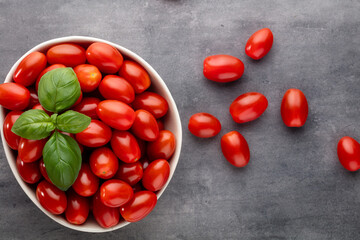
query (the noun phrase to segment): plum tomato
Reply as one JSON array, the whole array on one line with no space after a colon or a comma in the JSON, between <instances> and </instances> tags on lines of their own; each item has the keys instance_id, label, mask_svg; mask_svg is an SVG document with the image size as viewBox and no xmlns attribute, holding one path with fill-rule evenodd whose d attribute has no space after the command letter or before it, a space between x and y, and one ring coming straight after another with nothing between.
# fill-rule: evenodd
<instances>
[{"instance_id":1,"label":"plum tomato","mask_svg":"<svg viewBox=\"0 0 360 240\"><path fill-rule=\"evenodd\" d=\"M132 104L133 108L136 110L142 109L147 111L151 113L155 118L160 118L164 116L167 113L168 109L168 105L167 101L163 97L156 93L150 92L144 92L136 96L134 101Z\"/></svg>"},{"instance_id":2,"label":"plum tomato","mask_svg":"<svg viewBox=\"0 0 360 240\"><path fill-rule=\"evenodd\" d=\"M216 136L219 133L221 129L221 124L219 120L215 117L212 115L208 113L197 113L193 115L192 115L189 120L188 127L189 131L194 135L201 138L208 138Z\"/></svg>"},{"instance_id":3,"label":"plum tomato","mask_svg":"<svg viewBox=\"0 0 360 240\"><path fill-rule=\"evenodd\" d=\"M93 173L100 178L104 179L108 179L113 177L117 172L118 168L119 165L118 160L114 153L110 149L106 147L102 147L95 150L91 153L89 161L90 166Z\"/></svg>"},{"instance_id":4,"label":"plum tomato","mask_svg":"<svg viewBox=\"0 0 360 240\"><path fill-rule=\"evenodd\" d=\"M123 218L128 222L135 222L139 221L147 216L154 208L157 202L157 198L156 194L150 191L141 191L135 193L133 198L126 204L124 206L120 207L120 213Z\"/></svg>"},{"instance_id":5,"label":"plum tomato","mask_svg":"<svg viewBox=\"0 0 360 240\"><path fill-rule=\"evenodd\" d=\"M21 160L19 156L17 156L16 163L17 169L19 173L19 174L24 181L30 184L33 184L37 182L41 179L42 176L40 171L39 166L37 162L26 163Z\"/></svg>"},{"instance_id":6,"label":"plum tomato","mask_svg":"<svg viewBox=\"0 0 360 240\"><path fill-rule=\"evenodd\" d=\"M118 224L120 219L119 208L117 208L109 207L103 204L100 197L100 191L98 191L94 196L92 200L92 209L93 215L95 219L100 226L104 228L109 228L114 226Z\"/></svg>"},{"instance_id":7,"label":"plum tomato","mask_svg":"<svg viewBox=\"0 0 360 240\"><path fill-rule=\"evenodd\" d=\"M1 105L5 108L10 110L14 110L18 111L23 110L28 107L30 100L30 94L29 90L22 85L17 83L11 83L13 82L9 83L6 83L0 84L0 105Z\"/></svg>"},{"instance_id":8,"label":"plum tomato","mask_svg":"<svg viewBox=\"0 0 360 240\"><path fill-rule=\"evenodd\" d=\"M92 118L93 119L98 119L98 117L96 113L96 109L99 103L100 103L100 99L93 97L84 97L81 102L72 108L72 110L73 110L88 116Z\"/></svg>"},{"instance_id":9,"label":"plum tomato","mask_svg":"<svg viewBox=\"0 0 360 240\"><path fill-rule=\"evenodd\" d=\"M343 167L349 171L357 171L360 167L360 144L354 139L348 136L344 136L346 137L341 138L339 142L338 141L337 152L339 160Z\"/></svg>"},{"instance_id":10,"label":"plum tomato","mask_svg":"<svg viewBox=\"0 0 360 240\"><path fill-rule=\"evenodd\" d=\"M264 28L257 31L252 35L251 35L246 44L245 49L245 53L251 58L255 60L258 60L264 57L270 50L272 46L273 42L273 35L270 29L266 28Z\"/></svg>"},{"instance_id":11,"label":"plum tomato","mask_svg":"<svg viewBox=\"0 0 360 240\"><path fill-rule=\"evenodd\" d=\"M43 110L44 111L50 116L53 114L43 108L43 107L40 103L35 105L31 108L34 109Z\"/></svg>"},{"instance_id":12,"label":"plum tomato","mask_svg":"<svg viewBox=\"0 0 360 240\"><path fill-rule=\"evenodd\" d=\"M88 199L77 194L72 190L67 191L67 207L65 211L65 216L68 222L72 224L79 225L83 224L86 221L89 214L89 201Z\"/></svg>"},{"instance_id":13,"label":"plum tomato","mask_svg":"<svg viewBox=\"0 0 360 240\"><path fill-rule=\"evenodd\" d=\"M65 43L63 44L55 45L48 50L46 56L49 63L50 64L62 64L68 67L74 67L81 64L84 64L86 60L85 49L82 47L76 44L69 43Z\"/></svg>"},{"instance_id":14,"label":"plum tomato","mask_svg":"<svg viewBox=\"0 0 360 240\"><path fill-rule=\"evenodd\" d=\"M306 97L302 91L298 89L290 89L288 90L287 90L283 97L281 105L281 114L284 124L289 127L302 127L305 123L307 119L308 115L308 103Z\"/></svg>"},{"instance_id":15,"label":"plum tomato","mask_svg":"<svg viewBox=\"0 0 360 240\"><path fill-rule=\"evenodd\" d=\"M61 214L66 210L67 206L67 198L65 192L62 191L52 184L48 182L45 179L38 184L36 191L36 196L41 206L51 213L57 215Z\"/></svg>"},{"instance_id":16,"label":"plum tomato","mask_svg":"<svg viewBox=\"0 0 360 240\"><path fill-rule=\"evenodd\" d=\"M38 97L37 92L34 88L30 88L28 89L30 93L30 98L28 108L31 108L37 104L39 104L39 100Z\"/></svg>"},{"instance_id":17,"label":"plum tomato","mask_svg":"<svg viewBox=\"0 0 360 240\"><path fill-rule=\"evenodd\" d=\"M18 152L20 159L26 163L34 162L41 158L42 156L43 149L48 139L47 138L39 140L33 140L22 138L19 140Z\"/></svg>"},{"instance_id":18,"label":"plum tomato","mask_svg":"<svg viewBox=\"0 0 360 240\"><path fill-rule=\"evenodd\" d=\"M133 190L131 186L127 183L121 180L117 179L106 180L101 186L100 189L100 197L103 204L109 207L119 207L125 204L130 200L132 199L133 195Z\"/></svg>"},{"instance_id":19,"label":"plum tomato","mask_svg":"<svg viewBox=\"0 0 360 240\"><path fill-rule=\"evenodd\" d=\"M151 142L148 143L147 148L147 154L149 158L150 162L151 160L160 159L164 159L169 160L170 158L173 154L175 150L176 145L175 142L175 137L173 133L167 130L163 130L159 132L159 136L155 141Z\"/></svg>"},{"instance_id":20,"label":"plum tomato","mask_svg":"<svg viewBox=\"0 0 360 240\"><path fill-rule=\"evenodd\" d=\"M72 186L72 187L76 193L82 196L87 197L91 196L96 193L99 187L99 179L91 170L90 166L86 163L82 163L82 165L77 178Z\"/></svg>"},{"instance_id":21,"label":"plum tomato","mask_svg":"<svg viewBox=\"0 0 360 240\"><path fill-rule=\"evenodd\" d=\"M119 75L124 78L131 84L134 89L135 93L138 94L143 92L150 87L151 83L151 81L149 75L145 69L139 64L133 61L127 60L125 60L122 65L119 72Z\"/></svg>"},{"instance_id":22,"label":"plum tomato","mask_svg":"<svg viewBox=\"0 0 360 240\"><path fill-rule=\"evenodd\" d=\"M235 131L232 131L222 136L224 137L221 138L221 143L222 153L229 163L236 167L243 167L247 165L250 159L250 152L248 144L246 140L239 132Z\"/></svg>"},{"instance_id":23,"label":"plum tomato","mask_svg":"<svg viewBox=\"0 0 360 240\"><path fill-rule=\"evenodd\" d=\"M14 150L18 150L18 148L21 137L17 135L11 131L12 127L16 121L20 116L23 112L19 111L11 111L6 115L3 126L3 133L6 141L10 148Z\"/></svg>"},{"instance_id":24,"label":"plum tomato","mask_svg":"<svg viewBox=\"0 0 360 240\"><path fill-rule=\"evenodd\" d=\"M101 94L105 99L114 100L118 100L128 104L134 101L135 97L135 93L133 88L130 83L125 80L124 78L114 75L108 75L104 77L99 86L99 90Z\"/></svg>"},{"instance_id":25,"label":"plum tomato","mask_svg":"<svg viewBox=\"0 0 360 240\"><path fill-rule=\"evenodd\" d=\"M54 64L46 68L41 72L36 81L36 85L35 86L37 92L38 90L38 86L42 76L46 73L52 70L59 68L66 68L66 66L62 64Z\"/></svg>"},{"instance_id":26,"label":"plum tomato","mask_svg":"<svg viewBox=\"0 0 360 240\"><path fill-rule=\"evenodd\" d=\"M87 48L86 53L86 57L89 63L97 67L101 72L109 74L113 74L119 71L120 68L123 63L123 57L119 51L117 49L110 45L105 43L97 42L93 43Z\"/></svg>"},{"instance_id":27,"label":"plum tomato","mask_svg":"<svg viewBox=\"0 0 360 240\"><path fill-rule=\"evenodd\" d=\"M133 109L131 107L124 103L120 101L116 100L104 100L99 103L96 110L98 117L105 123L111 127L116 129L119 130L128 130L132 125L135 119L135 113Z\"/></svg>"},{"instance_id":28,"label":"plum tomato","mask_svg":"<svg viewBox=\"0 0 360 240\"><path fill-rule=\"evenodd\" d=\"M136 139L131 133L127 131L123 131L115 130L113 133L111 141L111 145L112 149L118 158L122 161L126 163L130 163L135 162L139 160L141 156L141 153L139 145Z\"/></svg>"},{"instance_id":29,"label":"plum tomato","mask_svg":"<svg viewBox=\"0 0 360 240\"><path fill-rule=\"evenodd\" d=\"M262 115L267 108L268 106L268 102L265 96L260 93L254 92L250 92L241 95L234 100L230 106L229 110L232 117L235 122L239 123L243 123L251 121L256 119Z\"/></svg>"},{"instance_id":30,"label":"plum tomato","mask_svg":"<svg viewBox=\"0 0 360 240\"><path fill-rule=\"evenodd\" d=\"M83 131L75 135L76 140L81 144L88 147L98 147L102 146L106 144L110 141L112 134L112 132L109 126L98 120L91 120L91 122L89 126Z\"/></svg>"},{"instance_id":31,"label":"plum tomato","mask_svg":"<svg viewBox=\"0 0 360 240\"><path fill-rule=\"evenodd\" d=\"M133 186L141 180L143 176L143 169L142 165L140 161L136 161L138 162L130 163L126 163L120 164L117 172L115 176L116 179L118 179L122 180L132 186Z\"/></svg>"},{"instance_id":32,"label":"plum tomato","mask_svg":"<svg viewBox=\"0 0 360 240\"><path fill-rule=\"evenodd\" d=\"M46 66L47 62L47 60L44 54L40 52L32 52L23 59L18 66L14 73L13 78L14 81L26 87L31 85L34 84L37 78L42 71Z\"/></svg>"},{"instance_id":33,"label":"plum tomato","mask_svg":"<svg viewBox=\"0 0 360 240\"><path fill-rule=\"evenodd\" d=\"M39 168L42 175L49 183L52 183L48 176L45 166L43 159L42 158L39 162Z\"/></svg>"},{"instance_id":34,"label":"plum tomato","mask_svg":"<svg viewBox=\"0 0 360 240\"><path fill-rule=\"evenodd\" d=\"M101 73L96 66L95 66L88 64L83 64L79 65L74 68L74 72L76 73L82 91L85 92L90 92L95 90L99 85L102 78L102 74Z\"/></svg>"},{"instance_id":35,"label":"plum tomato","mask_svg":"<svg viewBox=\"0 0 360 240\"><path fill-rule=\"evenodd\" d=\"M150 163L149 165L144 172L143 178L142 179L142 183L144 187L148 190L153 191L157 191L161 189L166 183L169 177L170 173L170 166L166 159L159 159Z\"/></svg>"},{"instance_id":36,"label":"plum tomato","mask_svg":"<svg viewBox=\"0 0 360 240\"><path fill-rule=\"evenodd\" d=\"M135 136L143 140L148 141L152 141L156 140L159 134L159 130L158 125L156 120L152 114L145 110L137 110L135 113L135 119L131 128L131 130Z\"/></svg>"},{"instance_id":37,"label":"plum tomato","mask_svg":"<svg viewBox=\"0 0 360 240\"><path fill-rule=\"evenodd\" d=\"M76 102L71 106L74 107L76 106L82 101L83 95L82 91L80 91L80 95Z\"/></svg>"},{"instance_id":38,"label":"plum tomato","mask_svg":"<svg viewBox=\"0 0 360 240\"><path fill-rule=\"evenodd\" d=\"M213 81L222 83L231 82L236 80L240 78L243 74L244 70L244 66L243 62L239 59L235 57L228 55L212 55L214 56L209 56L205 58L203 66L203 73L206 78Z\"/></svg>"},{"instance_id":39,"label":"plum tomato","mask_svg":"<svg viewBox=\"0 0 360 240\"><path fill-rule=\"evenodd\" d=\"M145 156L146 154L146 142L143 140L136 137L135 137L139 146L141 154L141 156Z\"/></svg>"}]
</instances>

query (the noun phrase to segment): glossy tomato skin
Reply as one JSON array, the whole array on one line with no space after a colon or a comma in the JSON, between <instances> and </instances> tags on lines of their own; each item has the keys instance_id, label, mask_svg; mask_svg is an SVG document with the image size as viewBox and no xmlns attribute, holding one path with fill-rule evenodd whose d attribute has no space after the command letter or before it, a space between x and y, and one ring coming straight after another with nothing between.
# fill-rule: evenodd
<instances>
[{"instance_id":1,"label":"glossy tomato skin","mask_svg":"<svg viewBox=\"0 0 360 240\"><path fill-rule=\"evenodd\" d=\"M246 140L239 132L235 131L232 131L222 136L224 137L221 138L221 143L222 153L229 163L236 167L243 167L247 165L250 159L250 152L248 144Z\"/></svg>"},{"instance_id":2,"label":"glossy tomato skin","mask_svg":"<svg viewBox=\"0 0 360 240\"><path fill-rule=\"evenodd\" d=\"M124 131L115 130L112 137L111 142L111 146L114 152L118 158L122 161L126 163L130 163L135 162L139 160L141 156L141 151L136 139L130 132Z\"/></svg>"},{"instance_id":3,"label":"glossy tomato skin","mask_svg":"<svg viewBox=\"0 0 360 240\"><path fill-rule=\"evenodd\" d=\"M136 110L142 109L147 111L151 113L155 118L160 118L164 116L167 113L168 109L168 105L167 101L163 97L156 93L146 91L136 96L134 101L132 104L133 108Z\"/></svg>"},{"instance_id":4,"label":"glossy tomato skin","mask_svg":"<svg viewBox=\"0 0 360 240\"><path fill-rule=\"evenodd\" d=\"M94 196L92 200L92 209L94 217L97 222L101 227L105 228L109 228L114 226L117 225L120 219L119 208L115 208L109 207L103 204L100 197L100 191L98 191Z\"/></svg>"},{"instance_id":5,"label":"glossy tomato skin","mask_svg":"<svg viewBox=\"0 0 360 240\"><path fill-rule=\"evenodd\" d=\"M123 57L119 51L115 48L105 43L96 42L96 43L91 44L88 48L86 52L86 57L89 63L95 66L102 72L109 74L113 74L117 72L120 68L123 63Z\"/></svg>"},{"instance_id":6,"label":"glossy tomato skin","mask_svg":"<svg viewBox=\"0 0 360 240\"><path fill-rule=\"evenodd\" d=\"M74 67L81 64L84 64L86 60L85 52L84 48L76 44L68 43L63 43L65 44L61 44L51 47L47 52L47 57L49 64L62 64L68 67Z\"/></svg>"},{"instance_id":7,"label":"glossy tomato skin","mask_svg":"<svg viewBox=\"0 0 360 240\"><path fill-rule=\"evenodd\" d=\"M134 89L135 93L138 94L143 92L150 87L151 83L151 81L149 75L145 69L139 64L133 61L127 60L126 59L123 63L121 69L120 67L119 75L124 78L131 84Z\"/></svg>"},{"instance_id":8,"label":"glossy tomato skin","mask_svg":"<svg viewBox=\"0 0 360 240\"><path fill-rule=\"evenodd\" d=\"M145 171L145 170L150 164L150 160L146 157L145 157L140 160L140 161L142 165L143 171Z\"/></svg>"},{"instance_id":9,"label":"glossy tomato skin","mask_svg":"<svg viewBox=\"0 0 360 240\"><path fill-rule=\"evenodd\" d=\"M212 55L214 56L209 56L205 58L203 66L203 73L206 78L213 81L222 83L231 82L236 80L240 78L243 74L244 70L244 66L243 62L239 59L235 57L228 55Z\"/></svg>"},{"instance_id":10,"label":"glossy tomato skin","mask_svg":"<svg viewBox=\"0 0 360 240\"><path fill-rule=\"evenodd\" d=\"M42 177L39 167L38 163L37 162L27 163L23 162L20 158L19 155L16 160L16 164L19 174L24 181L30 184L33 184L39 181Z\"/></svg>"},{"instance_id":11,"label":"glossy tomato skin","mask_svg":"<svg viewBox=\"0 0 360 240\"><path fill-rule=\"evenodd\" d=\"M212 115L208 113L197 113L193 115L192 115L189 120L188 127L189 131L194 135L201 138L208 138L216 136L219 133L221 129L221 124L219 120L215 117Z\"/></svg>"},{"instance_id":12,"label":"glossy tomato skin","mask_svg":"<svg viewBox=\"0 0 360 240\"><path fill-rule=\"evenodd\" d=\"M128 222L135 222L139 221L147 216L154 208L157 202L157 197L154 192L146 191L135 192L133 199L131 200L126 204L124 206L120 207L120 213L124 219Z\"/></svg>"},{"instance_id":13,"label":"glossy tomato skin","mask_svg":"<svg viewBox=\"0 0 360 240\"><path fill-rule=\"evenodd\" d=\"M67 207L65 211L65 216L68 222L72 224L79 225L83 224L86 221L89 214L89 201L88 199L77 194L72 190L67 191Z\"/></svg>"},{"instance_id":14,"label":"glossy tomato skin","mask_svg":"<svg viewBox=\"0 0 360 240\"><path fill-rule=\"evenodd\" d=\"M149 158L150 162L151 160L160 159L164 159L168 160L173 154L175 150L176 145L175 142L175 137L172 132L171 132L167 130L163 130L159 132L159 136L155 141L151 142L148 143L147 148L147 154Z\"/></svg>"},{"instance_id":15,"label":"glossy tomato skin","mask_svg":"<svg viewBox=\"0 0 360 240\"><path fill-rule=\"evenodd\" d=\"M234 121L238 123L243 123L255 120L259 117L264 113L268 106L268 102L265 96L260 93L254 92L250 92L241 95L234 100L230 106L230 113Z\"/></svg>"},{"instance_id":16,"label":"glossy tomato skin","mask_svg":"<svg viewBox=\"0 0 360 240\"><path fill-rule=\"evenodd\" d=\"M270 50L272 46L273 42L273 35L270 29L266 28L263 28L254 33L248 40L245 47L245 53L250 57L255 60L258 60L264 57Z\"/></svg>"},{"instance_id":17,"label":"glossy tomato skin","mask_svg":"<svg viewBox=\"0 0 360 240\"><path fill-rule=\"evenodd\" d=\"M0 84L0 105L7 109L12 110L18 111L23 110L28 107L30 100L30 94L29 90L22 85L17 83L11 83L13 82L9 83L4 83Z\"/></svg>"},{"instance_id":18,"label":"glossy tomato skin","mask_svg":"<svg viewBox=\"0 0 360 240\"><path fill-rule=\"evenodd\" d=\"M90 166L86 163L82 163L82 165L77 178L72 186L72 187L76 193L80 195L80 196L87 197L91 196L95 194L99 187L99 179L91 170Z\"/></svg>"},{"instance_id":19,"label":"glossy tomato skin","mask_svg":"<svg viewBox=\"0 0 360 240\"><path fill-rule=\"evenodd\" d=\"M38 184L36 191L36 196L40 204L48 211L53 214L57 215L61 214L66 210L67 204L67 198L65 192L62 191L52 184L48 182L45 179Z\"/></svg>"},{"instance_id":20,"label":"glossy tomato skin","mask_svg":"<svg viewBox=\"0 0 360 240\"><path fill-rule=\"evenodd\" d=\"M77 66L73 69L76 74L81 87L82 92L90 92L95 90L99 85L102 78L102 74L101 73L96 66L95 66L88 64L82 64Z\"/></svg>"},{"instance_id":21,"label":"glossy tomato skin","mask_svg":"<svg viewBox=\"0 0 360 240\"><path fill-rule=\"evenodd\" d=\"M79 112L88 116L92 118L93 119L98 119L98 117L96 113L96 109L101 100L97 98L93 97L84 97L80 103L71 109L78 112Z\"/></svg>"},{"instance_id":22,"label":"glossy tomato skin","mask_svg":"<svg viewBox=\"0 0 360 240\"><path fill-rule=\"evenodd\" d=\"M98 117L105 123L111 127L116 129L119 130L128 130L132 125L135 119L135 113L133 109L126 104L120 101L114 100L104 100L99 103L96 110Z\"/></svg>"},{"instance_id":23,"label":"glossy tomato skin","mask_svg":"<svg viewBox=\"0 0 360 240\"><path fill-rule=\"evenodd\" d=\"M36 81L36 83L35 88L36 86L36 91L38 91L38 86L42 76L46 73L52 70L59 68L66 68L66 66L62 64L54 64L44 69L39 75Z\"/></svg>"},{"instance_id":24,"label":"glossy tomato skin","mask_svg":"<svg viewBox=\"0 0 360 240\"><path fill-rule=\"evenodd\" d=\"M135 93L133 88L130 83L125 80L124 78L114 75L108 75L104 77L99 86L99 90L101 94L105 99L114 100L118 100L128 104L134 101L135 97Z\"/></svg>"},{"instance_id":25,"label":"glossy tomato skin","mask_svg":"<svg viewBox=\"0 0 360 240\"><path fill-rule=\"evenodd\" d=\"M302 127L305 123L307 119L308 115L308 103L306 97L302 91L298 89L290 89L286 91L282 100L281 107L281 114L284 124L289 127Z\"/></svg>"},{"instance_id":26,"label":"glossy tomato skin","mask_svg":"<svg viewBox=\"0 0 360 240\"><path fill-rule=\"evenodd\" d=\"M152 141L156 140L159 134L159 130L157 122L155 118L152 114L145 110L137 110L135 113L135 119L131 128L131 130L134 134L137 137L143 140L148 141Z\"/></svg>"},{"instance_id":27,"label":"glossy tomato skin","mask_svg":"<svg viewBox=\"0 0 360 240\"><path fill-rule=\"evenodd\" d=\"M92 172L100 178L104 179L108 179L113 177L117 172L119 164L116 156L111 149L110 149L106 147L101 147L103 148L98 148L91 153L89 162Z\"/></svg>"},{"instance_id":28,"label":"glossy tomato skin","mask_svg":"<svg viewBox=\"0 0 360 240\"><path fill-rule=\"evenodd\" d=\"M18 148L21 137L17 135L11 131L12 127L16 121L20 116L23 112L19 111L10 111L6 116L4 120L3 131L5 139L9 147L14 150L18 150Z\"/></svg>"},{"instance_id":29,"label":"glossy tomato skin","mask_svg":"<svg viewBox=\"0 0 360 240\"><path fill-rule=\"evenodd\" d=\"M23 59L18 66L14 73L13 78L15 82L27 87L28 86L32 85L34 83L41 72L46 66L47 62L47 60L44 54L40 52L32 52Z\"/></svg>"},{"instance_id":30,"label":"glossy tomato skin","mask_svg":"<svg viewBox=\"0 0 360 240\"><path fill-rule=\"evenodd\" d=\"M52 183L48 176L47 172L46 171L45 165L43 160L42 158L39 162L39 168L42 176L50 183Z\"/></svg>"},{"instance_id":31,"label":"glossy tomato skin","mask_svg":"<svg viewBox=\"0 0 360 240\"><path fill-rule=\"evenodd\" d=\"M43 149L48 139L47 138L39 140L33 140L22 138L21 138L19 143L18 152L20 159L26 163L34 162L41 158Z\"/></svg>"},{"instance_id":32,"label":"glossy tomato skin","mask_svg":"<svg viewBox=\"0 0 360 240\"><path fill-rule=\"evenodd\" d=\"M28 89L30 93L30 98L28 108L32 108L34 105L39 104L39 101L38 97L37 92L34 88L30 88Z\"/></svg>"},{"instance_id":33,"label":"glossy tomato skin","mask_svg":"<svg viewBox=\"0 0 360 240\"><path fill-rule=\"evenodd\" d=\"M75 135L77 141L81 144L88 147L98 147L102 146L106 144L110 141L112 134L110 127L109 127L101 121L93 119L88 127L83 131Z\"/></svg>"},{"instance_id":34,"label":"glossy tomato skin","mask_svg":"<svg viewBox=\"0 0 360 240\"><path fill-rule=\"evenodd\" d=\"M149 165L144 172L144 173L142 181L143 186L148 190L153 191L157 191L161 189L166 183L169 177L170 173L170 166L167 160L163 159L159 159L150 163Z\"/></svg>"},{"instance_id":35,"label":"glossy tomato skin","mask_svg":"<svg viewBox=\"0 0 360 240\"><path fill-rule=\"evenodd\" d=\"M127 183L132 186L133 186L141 180L143 176L143 169L142 165L140 161L136 161L138 162L130 163L126 163L120 164L117 172L115 176L116 179L119 179Z\"/></svg>"},{"instance_id":36,"label":"glossy tomato skin","mask_svg":"<svg viewBox=\"0 0 360 240\"><path fill-rule=\"evenodd\" d=\"M354 139L348 136L344 136L346 137L341 138L339 142L338 141L337 152L339 160L343 167L349 171L357 171L360 167L360 144Z\"/></svg>"},{"instance_id":37,"label":"glossy tomato skin","mask_svg":"<svg viewBox=\"0 0 360 240\"><path fill-rule=\"evenodd\" d=\"M125 182L118 179L111 179L103 183L100 189L100 197L103 204L109 207L119 207L125 204L132 199L133 195L133 190L131 186Z\"/></svg>"}]
</instances>

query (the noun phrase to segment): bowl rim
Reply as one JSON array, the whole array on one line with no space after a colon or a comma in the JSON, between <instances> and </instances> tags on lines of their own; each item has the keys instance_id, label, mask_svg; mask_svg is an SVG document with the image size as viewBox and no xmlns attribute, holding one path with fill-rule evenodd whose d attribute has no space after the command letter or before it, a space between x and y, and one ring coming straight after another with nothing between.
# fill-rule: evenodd
<instances>
[{"instance_id":1,"label":"bowl rim","mask_svg":"<svg viewBox=\"0 0 360 240\"><path fill-rule=\"evenodd\" d=\"M164 81L151 65L138 55L130 50L115 43L103 39L85 36L67 36L51 39L41 43L32 48L19 58L11 68L6 77L4 82L12 82L12 77L19 63L30 53L36 51L41 51L41 49L47 49L55 44L68 43L101 42L106 43L118 49L122 54L127 56L144 67L148 71L153 83L155 79L156 85L164 92L166 96L164 96L168 102L169 106L169 111L173 111L174 119L174 128L173 132L176 137L176 149L171 159L170 170L170 174L167 182L161 190L156 193L158 200L167 187L173 176L180 157L182 142L182 129L180 117L176 104L171 94ZM13 150L8 146L3 133L3 124L5 117L5 109L0 105L0 128L2 141L5 154L9 165L15 178L24 192L41 211L54 221L61 225L71 229L84 232L97 233L110 232L121 228L129 224L130 222L123 221L110 228L103 228L99 226L94 227L83 225L74 225L67 222L63 217L52 214L43 208L37 200L34 192L28 184L22 180L17 170L15 157L13 155Z\"/></svg>"}]
</instances>

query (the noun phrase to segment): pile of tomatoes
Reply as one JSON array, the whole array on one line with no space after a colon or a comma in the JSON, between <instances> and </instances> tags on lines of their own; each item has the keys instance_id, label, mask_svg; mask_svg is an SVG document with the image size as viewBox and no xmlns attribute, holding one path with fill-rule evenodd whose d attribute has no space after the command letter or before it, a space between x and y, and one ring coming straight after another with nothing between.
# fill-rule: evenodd
<instances>
[{"instance_id":1,"label":"pile of tomatoes","mask_svg":"<svg viewBox=\"0 0 360 240\"><path fill-rule=\"evenodd\" d=\"M156 205L157 199L155 192L160 190L166 184L170 174L169 160L175 151L175 137L173 133L164 129L163 118L168 112L168 104L165 98L154 92L147 91L151 84L150 76L140 64L129 59L125 59L117 49L105 43L96 42L87 47L71 43L65 43L52 46L46 53L32 52L21 61L13 76L14 82L0 84L0 104L8 110L3 127L4 136L10 148L17 151L16 165L21 178L29 184L37 184L36 195L39 202L46 210L56 215L63 214L69 223L82 224L87 220L90 210L100 226L107 228L117 225L121 217L129 222L139 221L148 215ZM80 84L82 93L78 100L71 109L91 117L91 123L85 130L77 134L67 134L77 141L82 151L82 165L76 181L68 191L64 192L53 185L48 176L42 157L42 152L47 139L31 140L19 137L11 131L13 124L26 109L43 109L38 100L37 87L42 76L53 69L71 67L76 74Z\"/></svg>"}]
</instances>

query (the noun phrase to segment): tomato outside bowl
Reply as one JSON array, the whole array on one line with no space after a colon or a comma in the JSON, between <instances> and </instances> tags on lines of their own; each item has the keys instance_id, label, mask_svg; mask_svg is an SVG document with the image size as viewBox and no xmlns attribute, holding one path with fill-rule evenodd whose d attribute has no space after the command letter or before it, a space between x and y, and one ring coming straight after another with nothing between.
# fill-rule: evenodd
<instances>
[{"instance_id":1,"label":"tomato outside bowl","mask_svg":"<svg viewBox=\"0 0 360 240\"><path fill-rule=\"evenodd\" d=\"M146 69L151 79L151 90L159 94L165 98L170 106L167 114L164 119L164 123L165 129L170 130L175 135L176 141L176 148L173 156L169 159L170 167L170 175L168 180L164 187L156 193L158 199L162 195L174 174L180 155L182 140L182 130L180 118L175 102L170 92L165 83L156 71L142 58L133 52L117 44L101 39L91 37L77 36L69 36L67 37L57 38L39 44L26 53L13 65L4 82L13 82L12 78L15 71L20 62L29 54L35 51L39 51L45 53L52 46L63 43L76 43L82 46L86 47L95 42L101 42L109 44L119 50L123 56L138 63ZM25 193L40 210L50 218L56 222L68 228L84 232L90 232L94 233L109 232L124 227L130 223L122 219L120 221L116 226L109 228L103 228L98 225L92 215L92 213L83 225L74 225L69 223L63 215L53 215L41 206L36 197L36 187L26 183L21 179L16 166L16 152L14 151L8 146L4 137L3 129L3 125L6 114L6 110L0 105L0 121L1 135L5 154L11 170L17 181ZM156 212L156 206L154 210Z\"/></svg>"}]
</instances>

